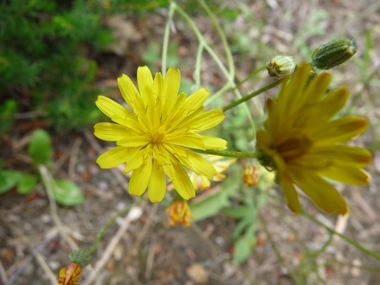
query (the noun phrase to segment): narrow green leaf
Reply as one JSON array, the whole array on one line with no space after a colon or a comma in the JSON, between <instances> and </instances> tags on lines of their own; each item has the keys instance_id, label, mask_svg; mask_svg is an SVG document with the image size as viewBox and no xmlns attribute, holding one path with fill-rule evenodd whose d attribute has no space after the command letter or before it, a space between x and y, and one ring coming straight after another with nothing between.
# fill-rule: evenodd
<instances>
[{"instance_id":1,"label":"narrow green leaf","mask_svg":"<svg viewBox=\"0 0 380 285\"><path fill-rule=\"evenodd\" d=\"M10 190L17 185L20 176L20 172L16 171L7 170L4 170L0 171L0 194L4 193Z\"/></svg>"},{"instance_id":2,"label":"narrow green leaf","mask_svg":"<svg viewBox=\"0 0 380 285\"><path fill-rule=\"evenodd\" d=\"M36 176L23 173L20 173L19 177L18 186L18 190L17 190L19 194L23 194L23 195L31 193L34 189L36 185L37 181L37 177Z\"/></svg>"},{"instance_id":3,"label":"narrow green leaf","mask_svg":"<svg viewBox=\"0 0 380 285\"><path fill-rule=\"evenodd\" d=\"M216 194L217 195L210 196L203 200L197 203L190 205L191 211L192 216L193 214L193 221L199 221L205 219L214 215L218 212L224 207L229 205L229 201L228 196L226 192L221 191Z\"/></svg>"},{"instance_id":4,"label":"narrow green leaf","mask_svg":"<svg viewBox=\"0 0 380 285\"><path fill-rule=\"evenodd\" d=\"M51 141L50 137L47 132L41 129L38 129L33 133L29 146L28 150L29 154L35 163L47 165L51 155L52 149Z\"/></svg>"},{"instance_id":5,"label":"narrow green leaf","mask_svg":"<svg viewBox=\"0 0 380 285\"><path fill-rule=\"evenodd\" d=\"M245 236L241 238L234 242L234 247L233 262L237 264L241 264L243 262L248 258L251 253L252 250L255 243L255 237L253 236Z\"/></svg>"},{"instance_id":6,"label":"narrow green leaf","mask_svg":"<svg viewBox=\"0 0 380 285\"><path fill-rule=\"evenodd\" d=\"M241 207L227 208L223 209L221 212L226 215L233 218L242 218L247 215L250 211L249 207L245 206L239 206Z\"/></svg>"},{"instance_id":7,"label":"narrow green leaf","mask_svg":"<svg viewBox=\"0 0 380 285\"><path fill-rule=\"evenodd\" d=\"M84 196L81 189L76 185L68 180L64 180L56 179L55 181L56 185L53 184L52 190L56 201L64 205L70 206L77 205L82 203L84 199Z\"/></svg>"}]
</instances>

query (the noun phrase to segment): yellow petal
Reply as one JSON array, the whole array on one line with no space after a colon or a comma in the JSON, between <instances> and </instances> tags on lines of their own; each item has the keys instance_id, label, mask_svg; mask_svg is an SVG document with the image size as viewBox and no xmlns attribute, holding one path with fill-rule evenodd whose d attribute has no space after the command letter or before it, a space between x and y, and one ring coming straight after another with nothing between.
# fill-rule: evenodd
<instances>
[{"instance_id":1,"label":"yellow petal","mask_svg":"<svg viewBox=\"0 0 380 285\"><path fill-rule=\"evenodd\" d=\"M256 143L258 148L267 153L269 151L267 151L270 146L272 143L272 138L269 132L259 129L256 134L257 139L257 143Z\"/></svg>"},{"instance_id":2,"label":"yellow petal","mask_svg":"<svg viewBox=\"0 0 380 285\"><path fill-rule=\"evenodd\" d=\"M173 159L172 160L172 164L170 165L163 165L165 172L171 180L177 191L182 198L186 200L195 197L195 190L189 177L182 165L181 165Z\"/></svg>"},{"instance_id":3,"label":"yellow petal","mask_svg":"<svg viewBox=\"0 0 380 285\"><path fill-rule=\"evenodd\" d=\"M120 120L128 118L129 116L133 116L133 113L121 105L110 99L104 96L98 96L98 98L96 102L95 102L98 108L106 115L114 121L120 124Z\"/></svg>"},{"instance_id":4,"label":"yellow petal","mask_svg":"<svg viewBox=\"0 0 380 285\"><path fill-rule=\"evenodd\" d=\"M146 66L142 66L144 67L139 67L137 71L137 78L139 90L143 98L144 97L148 95L144 92L146 92L145 90L146 86L149 86L151 89L153 86L153 80L152 75L148 67Z\"/></svg>"},{"instance_id":5,"label":"yellow petal","mask_svg":"<svg viewBox=\"0 0 380 285\"><path fill-rule=\"evenodd\" d=\"M117 141L117 144L126 147L142 147L146 145L150 140L151 139L146 136L132 136L128 137L124 137Z\"/></svg>"},{"instance_id":6,"label":"yellow petal","mask_svg":"<svg viewBox=\"0 0 380 285\"><path fill-rule=\"evenodd\" d=\"M162 95L164 91L164 80L161 73L156 73L155 76L153 83L153 90L154 94L160 98L161 98Z\"/></svg>"},{"instance_id":7,"label":"yellow petal","mask_svg":"<svg viewBox=\"0 0 380 285\"><path fill-rule=\"evenodd\" d=\"M227 141L223 139L220 138L203 135L199 135L201 136L206 147L206 149L215 149L219 150L227 149Z\"/></svg>"},{"instance_id":8,"label":"yellow petal","mask_svg":"<svg viewBox=\"0 0 380 285\"><path fill-rule=\"evenodd\" d=\"M348 211L348 207L345 201L337 190L333 186L317 175L310 171L300 168L292 167L291 171L294 175L292 177L303 192L308 195L315 204L327 213L346 214Z\"/></svg>"},{"instance_id":9,"label":"yellow petal","mask_svg":"<svg viewBox=\"0 0 380 285\"><path fill-rule=\"evenodd\" d=\"M151 202L161 202L165 195L166 189L166 179L164 170L163 166L159 165L158 161L154 160L150 179L148 189L149 198Z\"/></svg>"},{"instance_id":10,"label":"yellow petal","mask_svg":"<svg viewBox=\"0 0 380 285\"><path fill-rule=\"evenodd\" d=\"M151 175L152 169L152 159L151 157L147 157L144 161L143 165L139 168L134 170L131 177L129 184L129 193L132 195L140 196L144 193L149 183Z\"/></svg>"},{"instance_id":11,"label":"yellow petal","mask_svg":"<svg viewBox=\"0 0 380 285\"><path fill-rule=\"evenodd\" d=\"M165 137L167 143L171 145L185 146L186 147L192 148L205 150L206 149L206 145L205 145L201 136L195 133L185 133L187 134L175 135L170 134Z\"/></svg>"},{"instance_id":12,"label":"yellow petal","mask_svg":"<svg viewBox=\"0 0 380 285\"><path fill-rule=\"evenodd\" d=\"M280 124L286 123L284 122L279 122L278 116L279 114L278 109L277 102L271 99L268 99L266 103L266 109L268 113L268 117L265 123L265 127L268 132L271 133L275 134L278 133L280 128L281 128Z\"/></svg>"},{"instance_id":13,"label":"yellow petal","mask_svg":"<svg viewBox=\"0 0 380 285\"><path fill-rule=\"evenodd\" d=\"M99 123L94 126L94 131L95 129L94 135L100 139L107 141L116 141L131 135L131 130L124 126L118 124L110 123Z\"/></svg>"},{"instance_id":14,"label":"yellow petal","mask_svg":"<svg viewBox=\"0 0 380 285\"><path fill-rule=\"evenodd\" d=\"M330 145L336 143L342 143L347 141L361 134L367 130L369 126L366 119L359 117L347 116L330 122L326 124L322 124L319 128L315 130L310 134L311 140L315 142L315 146Z\"/></svg>"},{"instance_id":15,"label":"yellow petal","mask_svg":"<svg viewBox=\"0 0 380 285\"><path fill-rule=\"evenodd\" d=\"M210 188L211 184L209 179L205 176L201 175L200 178L200 185L202 185L198 188L201 190L204 190Z\"/></svg>"},{"instance_id":16,"label":"yellow petal","mask_svg":"<svg viewBox=\"0 0 380 285\"><path fill-rule=\"evenodd\" d=\"M354 165L358 167L363 167L371 163L372 154L367 150L359 147L355 147L344 145L337 145L339 146L334 146L330 151L329 156L335 161L339 161L345 164L350 165Z\"/></svg>"},{"instance_id":17,"label":"yellow petal","mask_svg":"<svg viewBox=\"0 0 380 285\"><path fill-rule=\"evenodd\" d=\"M133 155L136 151L136 149L132 148L128 148L120 146L119 146L107 151L98 157L97 162L101 168L106 169L112 168L117 166L127 161L127 159Z\"/></svg>"},{"instance_id":18,"label":"yellow petal","mask_svg":"<svg viewBox=\"0 0 380 285\"><path fill-rule=\"evenodd\" d=\"M327 96L323 99L322 104L323 102L324 107L320 114L327 119L329 119L333 116L344 106L346 102L349 97L349 91L345 88L347 87L341 86L343 87L338 88L327 94Z\"/></svg>"},{"instance_id":19,"label":"yellow petal","mask_svg":"<svg viewBox=\"0 0 380 285\"><path fill-rule=\"evenodd\" d=\"M172 67L170 67L165 76L164 81L164 95L167 99L168 104L170 105L173 103L177 96L179 91L180 85L181 76L179 70Z\"/></svg>"},{"instance_id":20,"label":"yellow petal","mask_svg":"<svg viewBox=\"0 0 380 285\"><path fill-rule=\"evenodd\" d=\"M147 153L146 149L135 152L132 156L127 159L127 162L126 167L124 173L125 174L129 173L130 171L141 167L146 159L147 159Z\"/></svg>"},{"instance_id":21,"label":"yellow petal","mask_svg":"<svg viewBox=\"0 0 380 285\"><path fill-rule=\"evenodd\" d=\"M343 183L355 185L364 185L368 184L369 176L364 172L356 167L352 166L346 165L344 163L340 163L336 165L330 165L318 171L319 174L326 177Z\"/></svg>"},{"instance_id":22,"label":"yellow petal","mask_svg":"<svg viewBox=\"0 0 380 285\"><path fill-rule=\"evenodd\" d=\"M183 124L196 131L205 130L209 129L219 124L225 117L225 116L222 109L213 109L202 114L191 120L184 120Z\"/></svg>"},{"instance_id":23,"label":"yellow petal","mask_svg":"<svg viewBox=\"0 0 380 285\"><path fill-rule=\"evenodd\" d=\"M310 71L310 64L302 64L294 73L290 81L287 85L284 82L278 98L279 116L281 118L285 118L291 115L294 111L299 109L302 95L304 88L309 77Z\"/></svg>"},{"instance_id":24,"label":"yellow petal","mask_svg":"<svg viewBox=\"0 0 380 285\"><path fill-rule=\"evenodd\" d=\"M189 96L187 98L183 107L185 110L189 111L188 114L192 113L193 112L203 105L203 104L209 96L210 92L205 89L207 88L201 88Z\"/></svg>"},{"instance_id":25,"label":"yellow petal","mask_svg":"<svg viewBox=\"0 0 380 285\"><path fill-rule=\"evenodd\" d=\"M302 95L301 100L299 103L301 108L306 105L311 105L321 100L323 96L326 92L330 84L332 79L331 74L327 72L324 72L312 80Z\"/></svg>"},{"instance_id":26,"label":"yellow petal","mask_svg":"<svg viewBox=\"0 0 380 285\"><path fill-rule=\"evenodd\" d=\"M135 86L131 80L127 75L123 74L122 76L117 79L119 88L122 95L124 99L131 108L132 108L137 97L140 96Z\"/></svg>"},{"instance_id":27,"label":"yellow petal","mask_svg":"<svg viewBox=\"0 0 380 285\"><path fill-rule=\"evenodd\" d=\"M298 195L295 188L293 184L293 182L289 174L285 171L279 175L280 177L279 181L281 186L282 186L284 193L285 196L288 202L288 205L291 210L296 213L299 213L301 209L300 203L298 197Z\"/></svg>"},{"instance_id":28,"label":"yellow petal","mask_svg":"<svg viewBox=\"0 0 380 285\"><path fill-rule=\"evenodd\" d=\"M191 164L193 168L197 169L200 173L210 179L212 179L217 173L215 169L210 162L209 162L204 158L198 154L190 150L186 150L187 156L187 161Z\"/></svg>"}]
</instances>

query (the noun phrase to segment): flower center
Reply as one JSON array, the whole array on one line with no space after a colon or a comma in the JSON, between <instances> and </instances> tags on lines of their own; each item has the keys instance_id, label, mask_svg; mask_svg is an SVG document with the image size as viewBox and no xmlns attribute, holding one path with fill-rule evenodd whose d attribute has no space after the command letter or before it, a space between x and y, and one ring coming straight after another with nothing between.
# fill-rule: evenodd
<instances>
[{"instance_id":1,"label":"flower center","mask_svg":"<svg viewBox=\"0 0 380 285\"><path fill-rule=\"evenodd\" d=\"M288 162L297 158L301 156L307 152L310 147L312 143L310 139L304 134L299 132L291 132L286 136L285 136L275 143L275 148L278 153Z\"/></svg>"},{"instance_id":2,"label":"flower center","mask_svg":"<svg viewBox=\"0 0 380 285\"><path fill-rule=\"evenodd\" d=\"M151 142L154 144L159 144L163 143L165 136L165 128L166 127L162 126L154 132L151 138Z\"/></svg>"}]
</instances>

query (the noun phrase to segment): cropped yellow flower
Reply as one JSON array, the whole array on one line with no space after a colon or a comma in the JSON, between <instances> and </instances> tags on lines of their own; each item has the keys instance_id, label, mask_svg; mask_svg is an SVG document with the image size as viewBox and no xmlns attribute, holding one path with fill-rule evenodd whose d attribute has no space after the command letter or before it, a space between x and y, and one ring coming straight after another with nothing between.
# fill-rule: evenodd
<instances>
[{"instance_id":1,"label":"cropped yellow flower","mask_svg":"<svg viewBox=\"0 0 380 285\"><path fill-rule=\"evenodd\" d=\"M265 130L257 130L257 146L259 150L260 162L269 169L276 169L278 173L278 180L282 187L290 208L293 212L299 212L301 208L295 186L296 185L307 195L323 210L328 213L344 214L349 211L345 201L336 189L322 177L324 177L344 183L356 185L364 185L368 183L369 176L360 169L370 163L371 155L368 151L362 148L344 145L348 141L366 131L368 124L364 118L353 116L348 116L336 119L331 119L344 105L350 94L344 86L324 95L331 81L331 75L325 72L313 79L306 89L310 69L309 65L302 65L294 74L288 84L284 83L277 100L268 99L267 106L268 118L265 124Z\"/></svg>"},{"instance_id":2,"label":"cropped yellow flower","mask_svg":"<svg viewBox=\"0 0 380 285\"><path fill-rule=\"evenodd\" d=\"M204 87L187 97L185 93L178 94L180 83L180 73L178 69L169 68L164 80L161 73L156 73L154 80L148 67L139 67L137 73L139 92L127 75L118 78L118 83L122 96L133 112L109 99L103 96L99 96L96 102L98 108L116 123L100 123L95 126L95 136L106 141L116 141L118 146L102 154L97 161L101 168L111 168L126 162L125 174L133 170L129 185L130 194L138 196L142 195L148 186L149 199L153 202L159 202L163 199L166 189L166 179L165 174L170 178L178 193L186 200L195 196L195 189L183 166L196 173L212 179L217 173L213 166L205 159L198 154L188 148L203 149L226 149L228 144L225 140L195 133L209 129L220 123L225 117L221 108L204 112L205 108L203 104L210 94Z\"/></svg>"},{"instance_id":3,"label":"cropped yellow flower","mask_svg":"<svg viewBox=\"0 0 380 285\"><path fill-rule=\"evenodd\" d=\"M63 268L60 272L58 283L60 285L77 285L82 272L81 266L77 263L71 263L67 268Z\"/></svg>"},{"instance_id":4,"label":"cropped yellow flower","mask_svg":"<svg viewBox=\"0 0 380 285\"><path fill-rule=\"evenodd\" d=\"M210 162L217 172L217 176L216 174L211 180L218 182L223 181L226 177L226 175L222 173L227 170L234 162L236 162L237 158L234 158L225 160L224 157L220 156L212 155L202 155L206 160ZM210 179L205 176L201 174L197 174L196 172L192 172L189 174L192 182L196 190L203 190L207 189L211 186Z\"/></svg>"},{"instance_id":5,"label":"cropped yellow flower","mask_svg":"<svg viewBox=\"0 0 380 285\"><path fill-rule=\"evenodd\" d=\"M168 218L169 224L172 228L173 227L178 223L185 225L186 227L190 227L191 223L191 219L193 219L193 216L191 215L191 211L187 201L182 199L176 199L170 204L169 208L164 209L168 212Z\"/></svg>"}]
</instances>

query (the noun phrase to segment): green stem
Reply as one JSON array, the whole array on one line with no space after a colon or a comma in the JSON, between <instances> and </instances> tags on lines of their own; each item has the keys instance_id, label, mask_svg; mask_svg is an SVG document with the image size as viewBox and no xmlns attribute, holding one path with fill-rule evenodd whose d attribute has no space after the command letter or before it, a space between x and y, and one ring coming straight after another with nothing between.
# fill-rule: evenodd
<instances>
[{"instance_id":1,"label":"green stem","mask_svg":"<svg viewBox=\"0 0 380 285\"><path fill-rule=\"evenodd\" d=\"M262 88L250 94L245 96L238 100L231 103L225 107L223 109L224 112L246 101L268 90L282 83L283 81L281 80L279 80Z\"/></svg>"},{"instance_id":2,"label":"green stem","mask_svg":"<svg viewBox=\"0 0 380 285\"><path fill-rule=\"evenodd\" d=\"M234 78L235 76L235 66L233 60L232 54L228 43L226 37L221 28L215 16L207 5L204 0L198 0L198 1L203 7L206 11L213 23L222 41L222 43L226 53L229 69L230 78Z\"/></svg>"},{"instance_id":3,"label":"green stem","mask_svg":"<svg viewBox=\"0 0 380 285\"><path fill-rule=\"evenodd\" d=\"M351 244L360 250L373 257L379 260L380 260L380 255L360 245L360 244L353 240L339 233L333 229L325 225L321 222L307 213L303 211L301 211L301 214L305 216L317 224L323 227L331 233L337 235L347 242Z\"/></svg>"},{"instance_id":4,"label":"green stem","mask_svg":"<svg viewBox=\"0 0 380 285\"><path fill-rule=\"evenodd\" d=\"M258 69L253 72L247 77L243 80L238 83L235 88L238 88L248 80L253 77L257 75L260 72L266 69L266 65L261 66L259 69Z\"/></svg>"},{"instance_id":5,"label":"green stem","mask_svg":"<svg viewBox=\"0 0 380 285\"><path fill-rule=\"evenodd\" d=\"M204 47L214 60L225 76L230 86L229 87L233 88L237 85L234 83L234 79L235 78L231 77L231 70L229 73L228 71L218 56L206 41L195 24L185 11L180 8L179 6L175 6L176 11L183 16L188 23L191 27L197 38L200 44L203 44ZM252 127L255 131L255 127L252 116L247 105L243 105L245 111ZM239 90L236 89L234 92L238 98L242 97ZM209 103L213 101L213 100L218 98L214 95L209 98L207 103ZM220 92L219 95L221 94Z\"/></svg>"},{"instance_id":6,"label":"green stem","mask_svg":"<svg viewBox=\"0 0 380 285\"><path fill-rule=\"evenodd\" d=\"M161 72L163 77L165 76L166 70L167 56L168 44L170 32L170 28L173 16L175 11L176 5L176 3L172 2L169 7L169 11L168 16L166 23L164 36L162 53L162 57Z\"/></svg>"},{"instance_id":7,"label":"green stem","mask_svg":"<svg viewBox=\"0 0 380 285\"><path fill-rule=\"evenodd\" d=\"M278 259L282 265L283 266L287 269L289 276L293 279L296 284L302 284L301 280L299 280L298 276L295 275L290 269L285 261L282 257L275 243L272 238L271 234L269 232L265 221L260 211L258 211L258 215L264 230L267 236L273 250Z\"/></svg>"},{"instance_id":8,"label":"green stem","mask_svg":"<svg viewBox=\"0 0 380 285\"><path fill-rule=\"evenodd\" d=\"M198 153L215 155L227 157L246 158L257 158L257 154L254 152L241 152L231 151L213 150L207 150L191 149L194 151Z\"/></svg>"},{"instance_id":9,"label":"green stem","mask_svg":"<svg viewBox=\"0 0 380 285\"><path fill-rule=\"evenodd\" d=\"M89 255L93 253L97 248L106 230L114 223L117 218L123 215L129 211L132 208L140 203L145 200L147 200L147 198L140 197L140 198L131 204L127 206L127 207L120 211L109 220L106 224L99 232L97 235L96 241L95 242L91 249L86 252Z\"/></svg>"},{"instance_id":10,"label":"green stem","mask_svg":"<svg viewBox=\"0 0 380 285\"><path fill-rule=\"evenodd\" d=\"M358 243L343 235L337 232L333 229L325 225L321 222L313 217L309 214L302 210L301 211L300 213L304 216L308 218L317 224L323 227L331 233L337 235L347 242L354 246L360 250L370 255L379 260L380 260L380 255L372 251L365 248ZM276 195L275 195L268 193L267 195L285 204L286 204L286 201L282 198Z\"/></svg>"},{"instance_id":11,"label":"green stem","mask_svg":"<svg viewBox=\"0 0 380 285\"><path fill-rule=\"evenodd\" d=\"M327 240L319 250L313 253L312 254L312 255L314 258L317 257L317 256L325 251L332 241L333 239L333 235L335 234L331 233L330 234L329 239Z\"/></svg>"},{"instance_id":12,"label":"green stem","mask_svg":"<svg viewBox=\"0 0 380 285\"><path fill-rule=\"evenodd\" d=\"M201 61L204 48L204 47L203 43L200 43L198 49L197 53L196 62L195 68L194 75L193 74L196 84L196 90L198 90L200 86L201 80L200 76L201 74Z\"/></svg>"}]
</instances>

